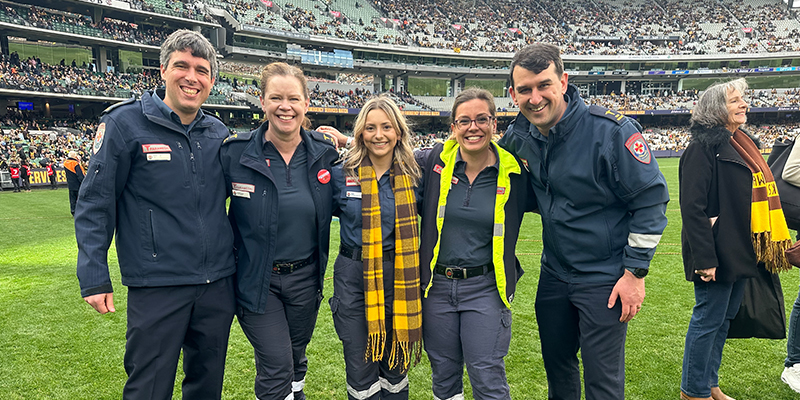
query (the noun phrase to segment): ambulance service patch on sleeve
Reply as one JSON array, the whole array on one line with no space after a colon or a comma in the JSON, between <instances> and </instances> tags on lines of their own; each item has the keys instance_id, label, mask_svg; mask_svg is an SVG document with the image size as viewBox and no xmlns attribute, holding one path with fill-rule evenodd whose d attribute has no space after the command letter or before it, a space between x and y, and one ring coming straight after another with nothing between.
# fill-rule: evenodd
<instances>
[{"instance_id":1,"label":"ambulance service patch on sleeve","mask_svg":"<svg viewBox=\"0 0 800 400\"><path fill-rule=\"evenodd\" d=\"M105 121L98 126L93 145L93 153L96 154L100 149L102 145L104 137L106 126Z\"/></svg>"},{"instance_id":2,"label":"ambulance service patch on sleeve","mask_svg":"<svg viewBox=\"0 0 800 400\"><path fill-rule=\"evenodd\" d=\"M633 135L626 141L625 146L636 159L641 162L648 165L651 161L651 154L649 149L640 132L637 132Z\"/></svg>"}]
</instances>

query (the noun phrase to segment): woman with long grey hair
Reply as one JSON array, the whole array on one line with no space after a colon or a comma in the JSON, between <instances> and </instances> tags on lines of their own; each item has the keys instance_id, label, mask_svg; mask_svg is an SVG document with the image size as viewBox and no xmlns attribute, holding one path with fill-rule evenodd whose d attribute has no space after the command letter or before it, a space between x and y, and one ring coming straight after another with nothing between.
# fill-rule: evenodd
<instances>
[{"instance_id":1,"label":"woman with long grey hair","mask_svg":"<svg viewBox=\"0 0 800 400\"><path fill-rule=\"evenodd\" d=\"M783 254L791 241L781 208L773 177L757 146L757 142L740 128L747 120L748 105L744 98L748 86L743 78L713 85L702 93L691 117L691 142L681 157L679 169L683 259L686 279L693 282L696 302L686 336L680 395L682 400L710 399L717 400L732 400L720 390L718 372L731 320L736 316L742 300L745 280L758 274L758 268L766 268L772 272L790 268Z\"/></svg>"}]
</instances>

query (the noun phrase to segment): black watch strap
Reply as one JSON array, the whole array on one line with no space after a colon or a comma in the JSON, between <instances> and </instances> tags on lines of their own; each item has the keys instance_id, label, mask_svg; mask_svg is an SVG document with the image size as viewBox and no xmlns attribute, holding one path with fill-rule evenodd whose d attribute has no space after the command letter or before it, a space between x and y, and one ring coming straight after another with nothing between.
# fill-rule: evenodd
<instances>
[{"instance_id":1,"label":"black watch strap","mask_svg":"<svg viewBox=\"0 0 800 400\"><path fill-rule=\"evenodd\" d=\"M625 269L626 269L632 273L636 278L642 278L646 277L649 271L648 269L643 268L639 268L625 267Z\"/></svg>"}]
</instances>

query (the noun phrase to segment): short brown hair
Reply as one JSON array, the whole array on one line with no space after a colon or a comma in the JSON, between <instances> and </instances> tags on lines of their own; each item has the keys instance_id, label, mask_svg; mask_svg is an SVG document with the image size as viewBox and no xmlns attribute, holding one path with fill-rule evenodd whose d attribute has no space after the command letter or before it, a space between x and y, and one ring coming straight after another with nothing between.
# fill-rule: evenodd
<instances>
[{"instance_id":1,"label":"short brown hair","mask_svg":"<svg viewBox=\"0 0 800 400\"><path fill-rule=\"evenodd\" d=\"M274 62L265 66L262 70L260 83L261 95L263 99L266 92L268 80L276 76L288 76L295 77L300 82L305 99L308 100L310 96L306 77L301 69L283 62Z\"/></svg>"}]
</instances>

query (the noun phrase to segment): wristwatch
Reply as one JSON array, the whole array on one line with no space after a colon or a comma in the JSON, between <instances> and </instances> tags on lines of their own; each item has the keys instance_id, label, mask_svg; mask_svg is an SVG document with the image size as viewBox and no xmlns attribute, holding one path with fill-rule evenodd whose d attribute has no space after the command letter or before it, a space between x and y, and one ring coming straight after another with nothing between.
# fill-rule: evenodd
<instances>
[{"instance_id":1,"label":"wristwatch","mask_svg":"<svg viewBox=\"0 0 800 400\"><path fill-rule=\"evenodd\" d=\"M648 269L642 268L625 267L625 269L631 272L636 278L641 278L639 279L646 277L649 271Z\"/></svg>"}]
</instances>

